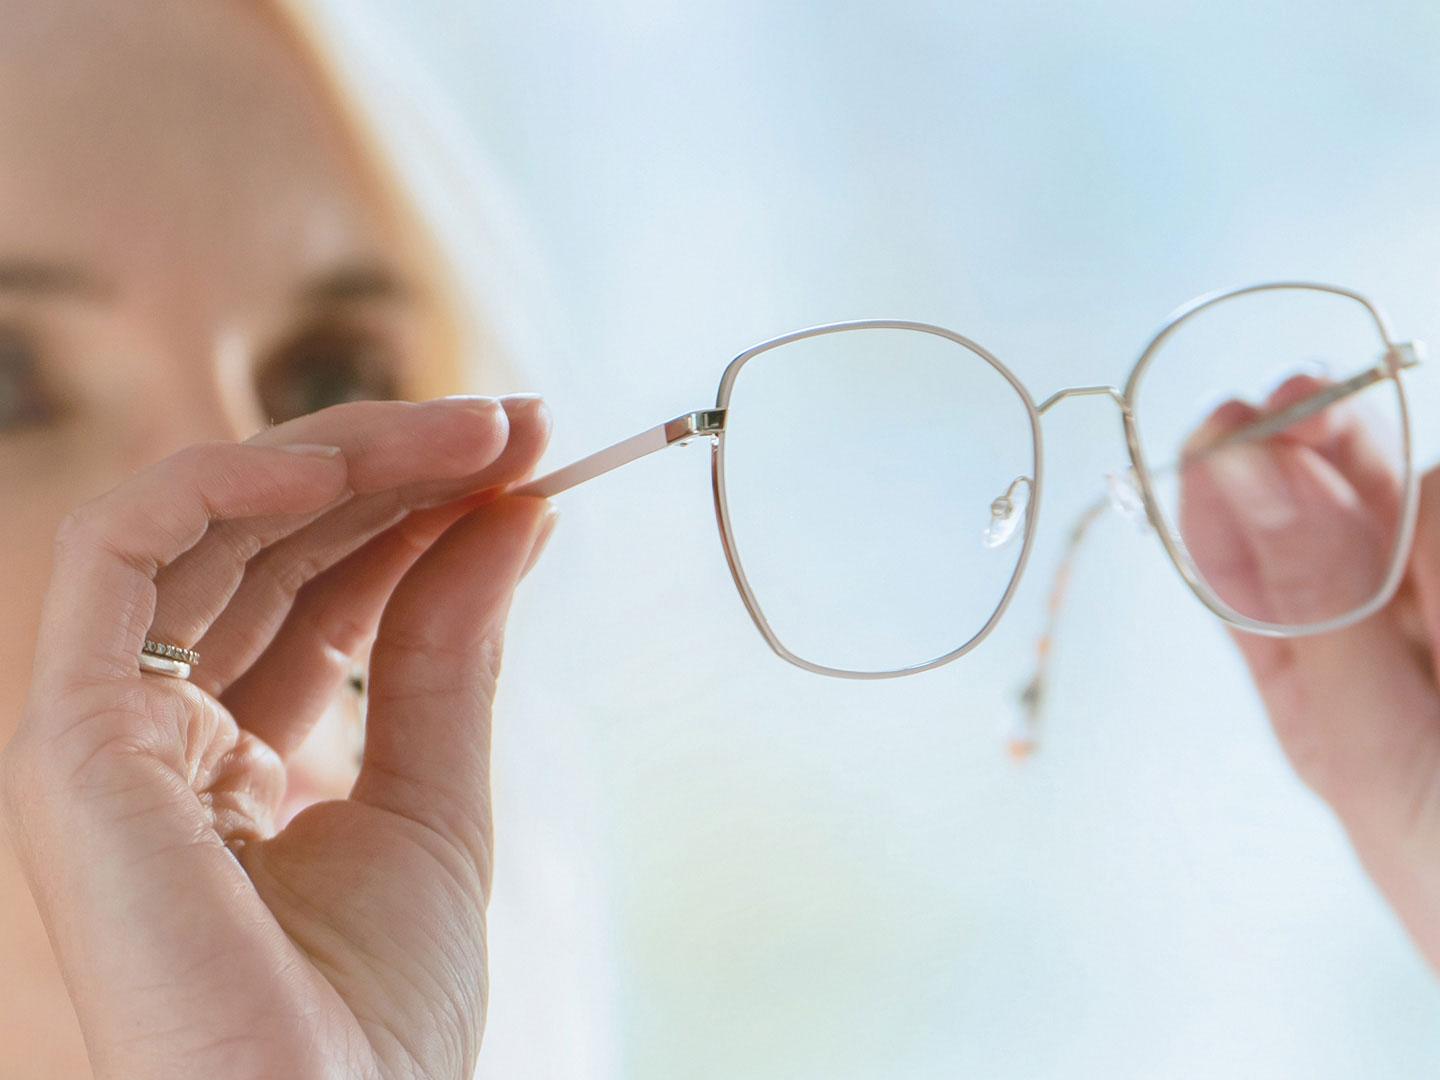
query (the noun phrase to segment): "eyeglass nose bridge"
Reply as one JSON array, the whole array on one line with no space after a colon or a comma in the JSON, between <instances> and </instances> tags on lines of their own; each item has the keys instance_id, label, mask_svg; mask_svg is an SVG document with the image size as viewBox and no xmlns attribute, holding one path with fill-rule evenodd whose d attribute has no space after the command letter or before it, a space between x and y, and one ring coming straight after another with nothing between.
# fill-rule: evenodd
<instances>
[{"instance_id":1,"label":"eyeglass nose bridge","mask_svg":"<svg viewBox=\"0 0 1440 1080\"><path fill-rule=\"evenodd\" d=\"M1122 412L1128 414L1130 410L1129 403L1121 390L1113 385L1087 385L1064 388L1052 394L1039 404L1037 411L1041 416L1058 403L1070 397L1093 396L1108 396L1121 408Z\"/></svg>"}]
</instances>

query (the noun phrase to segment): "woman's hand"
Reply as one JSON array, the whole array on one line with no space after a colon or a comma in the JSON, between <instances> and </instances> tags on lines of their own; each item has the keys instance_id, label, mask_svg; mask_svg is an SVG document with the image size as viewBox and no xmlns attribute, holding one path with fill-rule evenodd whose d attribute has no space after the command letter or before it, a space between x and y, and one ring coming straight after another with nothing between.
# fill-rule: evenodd
<instances>
[{"instance_id":1,"label":"woman's hand","mask_svg":"<svg viewBox=\"0 0 1440 1080\"><path fill-rule=\"evenodd\" d=\"M1415 545L1398 595L1386 608L1355 626L1319 635L1284 640L1234 632L1284 750L1301 778L1335 810L1363 863L1434 968L1440 968L1440 568L1440 470L1423 478ZM1243 448L1253 471L1226 482L1202 459L1182 472L1182 528L1197 564L1220 592L1262 598L1282 594L1312 601L1362 600L1375 594L1399 514L1400 487L1357 412L1341 404L1266 442ZM1203 443L1316 392L1315 380L1300 376L1287 382L1260 409L1232 401L1212 416L1198 439Z\"/></svg>"},{"instance_id":2,"label":"woman's hand","mask_svg":"<svg viewBox=\"0 0 1440 1080\"><path fill-rule=\"evenodd\" d=\"M477 1053L486 1004L485 908L492 866L487 749L503 627L513 588L537 555L551 523L544 501L491 494L531 470L549 434L544 407L533 397L344 404L270 429L243 444L209 443L182 450L69 516L58 534L29 702L0 772L6 821L38 900L99 1077L469 1077ZM335 695L354 655L371 641L367 733L361 772L349 799L312 805L276 834L273 821L286 785L285 762ZM138 670L137 656L145 637L197 647L203 657L190 682Z\"/></svg>"}]
</instances>

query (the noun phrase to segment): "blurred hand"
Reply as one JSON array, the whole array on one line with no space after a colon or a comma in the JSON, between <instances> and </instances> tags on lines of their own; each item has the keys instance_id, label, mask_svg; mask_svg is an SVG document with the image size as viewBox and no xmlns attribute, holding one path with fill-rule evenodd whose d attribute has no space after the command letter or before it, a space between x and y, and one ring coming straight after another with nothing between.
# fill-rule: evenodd
<instances>
[{"instance_id":1,"label":"blurred hand","mask_svg":"<svg viewBox=\"0 0 1440 1080\"><path fill-rule=\"evenodd\" d=\"M1278 738L1300 777L1334 809L1367 869L1432 965L1440 969L1440 580L1440 475L1440 470L1423 478L1416 542L1398 596L1377 614L1344 630L1287 640L1233 632L1261 694ZM1272 437L1205 455L1204 447L1323 388L1317 380L1299 376L1287 382L1261 407L1231 401L1217 410L1191 443L1198 451L1182 469L1181 530L1198 568L1219 595L1296 622L1337 614L1336 605L1354 610L1376 593L1390 558L1402 504L1400 482L1356 410L1334 406Z\"/></svg>"},{"instance_id":2,"label":"blurred hand","mask_svg":"<svg viewBox=\"0 0 1440 1080\"><path fill-rule=\"evenodd\" d=\"M0 771L5 818L50 934L98 1077L469 1077L476 1059L486 1003L485 909L492 871L488 768L491 710L511 592L537 555L552 521L542 500L492 494L530 471L547 441L548 418L536 398L344 404L270 429L242 444L206 443L177 452L70 516L59 531L28 707ZM348 800L315 803L276 834L273 821L286 787L286 762L338 690L355 655L372 641L366 745L359 778ZM190 682L137 670L144 637L197 647L203 657Z\"/></svg>"}]
</instances>

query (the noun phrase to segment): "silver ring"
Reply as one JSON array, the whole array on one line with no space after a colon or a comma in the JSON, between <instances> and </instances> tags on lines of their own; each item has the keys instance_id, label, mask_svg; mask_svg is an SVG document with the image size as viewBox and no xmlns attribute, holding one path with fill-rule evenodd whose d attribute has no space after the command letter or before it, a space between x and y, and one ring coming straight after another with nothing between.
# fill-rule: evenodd
<instances>
[{"instance_id":1,"label":"silver ring","mask_svg":"<svg viewBox=\"0 0 1440 1080\"><path fill-rule=\"evenodd\" d=\"M142 670L188 680L192 670L192 665L186 662L140 653L139 658L139 665Z\"/></svg>"},{"instance_id":2,"label":"silver ring","mask_svg":"<svg viewBox=\"0 0 1440 1080\"><path fill-rule=\"evenodd\" d=\"M139 656L139 665L142 670L188 680L194 666L198 664L200 659L199 654L195 650L146 638Z\"/></svg>"}]
</instances>

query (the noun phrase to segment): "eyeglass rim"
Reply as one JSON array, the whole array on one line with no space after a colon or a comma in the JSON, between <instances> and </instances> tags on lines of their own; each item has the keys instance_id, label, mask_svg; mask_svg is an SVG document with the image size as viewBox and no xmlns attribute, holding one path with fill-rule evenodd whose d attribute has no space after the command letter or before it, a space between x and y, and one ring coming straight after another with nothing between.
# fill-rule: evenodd
<instances>
[{"instance_id":1,"label":"eyeglass rim","mask_svg":"<svg viewBox=\"0 0 1440 1080\"><path fill-rule=\"evenodd\" d=\"M1162 345L1190 318L1227 300L1270 291L1310 291L1337 295L1359 303L1374 320L1388 356L1398 347L1386 313L1364 295L1345 287L1310 281L1277 281L1220 289L1195 297L1170 313L1145 345L1121 390L1110 387L1076 387L1046 398L1048 404L1075 392L1106 391L1120 406L1125 441L1147 517L1172 565L1198 600L1225 624L1261 636L1291 638L1320 634L1348 627L1374 614L1392 599L1401 584L1413 545L1418 508L1418 476L1413 463L1413 442L1408 398L1398 368L1391 372L1399 402L1403 456L1402 503L1399 533L1387 574L1374 596L1364 604L1335 618L1312 624L1273 623L1243 615L1219 597L1180 548L1161 509L1140 436L1136 391ZM716 409L728 411L732 390L741 371L753 358L787 344L835 333L869 329L915 331L950 340L986 362L1005 379L1023 403L1030 428L1033 463L1032 490L1024 527L1021 550L1001 598L980 629L958 647L926 661L894 669L858 671L811 662L788 648L774 631L745 572L730 517L725 477L725 430L714 433L711 458L712 496L724 557L745 608L768 646L785 661L812 673L858 680L897 678L941 667L973 651L988 637L1006 613L1022 581L1035 544L1044 492L1043 413L1027 386L1001 360L979 343L950 329L925 322L894 319L860 319L816 325L771 338L740 352L723 370L716 396Z\"/></svg>"},{"instance_id":2,"label":"eyeglass rim","mask_svg":"<svg viewBox=\"0 0 1440 1080\"><path fill-rule=\"evenodd\" d=\"M1043 434L1039 409L1028 389L1008 367L984 347L957 332L930 323L891 319L862 319L824 324L786 333L753 346L736 356L724 369L716 396L716 410L728 410L732 390L742 369L754 358L787 344L836 333L863 330L894 330L919 332L946 339L985 361L1006 380L1024 405L1031 435L1032 483L1019 555L999 602L979 630L957 647L927 661L894 669L859 671L815 663L793 652L781 640L767 618L744 569L731 523L725 477L726 430L715 433L711 455L712 496L724 555L733 580L748 614L772 651L786 661L811 673L857 680L876 680L907 676L940 667L962 657L982 643L1000 621L1014 597L1033 550L1043 495Z\"/></svg>"},{"instance_id":3,"label":"eyeglass rim","mask_svg":"<svg viewBox=\"0 0 1440 1080\"><path fill-rule=\"evenodd\" d=\"M1270 291L1306 291L1336 295L1360 304L1375 322L1387 357L1393 357L1399 345L1385 312L1365 295L1345 287L1310 281L1279 281L1216 290L1189 301L1169 315L1142 350L1120 394L1122 419L1127 449L1137 479L1146 515L1172 564L1196 598L1226 624L1256 635L1277 638L1295 638L1324 634L1349 627L1373 615L1393 599L1403 579L1413 545L1419 498L1418 474L1414 467L1413 440L1408 399L1400 370L1392 365L1391 375L1398 400L1403 458L1401 483L1402 504L1398 533L1386 575L1370 600L1341 615L1320 622L1299 624L1275 622L1248 617L1229 605L1212 589L1180 546L1160 505L1141 439L1137 393L1146 372L1167 341L1191 318L1226 301Z\"/></svg>"}]
</instances>

